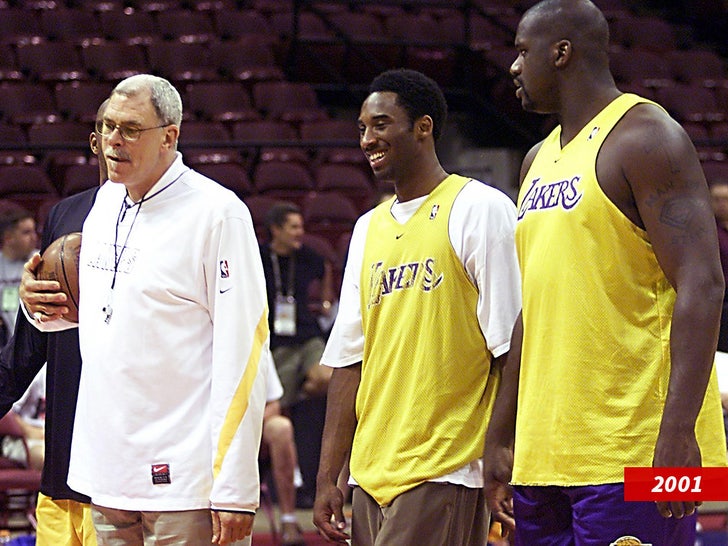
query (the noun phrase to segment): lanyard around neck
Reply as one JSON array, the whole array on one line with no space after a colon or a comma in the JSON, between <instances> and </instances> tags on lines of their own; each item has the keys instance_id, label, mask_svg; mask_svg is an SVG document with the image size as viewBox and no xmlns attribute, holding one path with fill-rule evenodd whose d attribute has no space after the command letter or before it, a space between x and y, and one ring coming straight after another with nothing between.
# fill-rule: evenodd
<instances>
[{"instance_id":1,"label":"lanyard around neck","mask_svg":"<svg viewBox=\"0 0 728 546\"><path fill-rule=\"evenodd\" d=\"M296 266L295 252L291 253L289 258L288 269L287 289L286 294L283 294L282 289L282 282L278 255L271 249L270 255L271 259L274 279L274 284L276 292L276 296L294 297L295 279L295 264Z\"/></svg>"}]
</instances>

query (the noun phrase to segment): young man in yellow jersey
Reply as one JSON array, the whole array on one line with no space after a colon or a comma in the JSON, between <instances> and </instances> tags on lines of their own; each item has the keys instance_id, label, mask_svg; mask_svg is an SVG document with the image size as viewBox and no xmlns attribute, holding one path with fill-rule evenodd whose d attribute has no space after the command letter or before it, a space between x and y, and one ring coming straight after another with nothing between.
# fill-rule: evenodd
<instances>
[{"instance_id":1,"label":"young man in yellow jersey","mask_svg":"<svg viewBox=\"0 0 728 546\"><path fill-rule=\"evenodd\" d=\"M378 180L393 181L395 195L360 218L352 234L337 318L321 362L334 368L330 383L313 521L329 540L341 543L349 537L342 511L343 498L335 483L350 448L350 473L354 488L351 538L354 545L472 546L485 544L487 530L481 466L485 430L500 373L499 368L509 348L510 332L520 307L520 292L513 236L516 214L513 202L501 192L478 181L445 172L434 150L446 117L446 101L437 84L417 71L393 69L374 79L359 115L360 145Z\"/></svg>"},{"instance_id":2,"label":"young man in yellow jersey","mask_svg":"<svg viewBox=\"0 0 728 546\"><path fill-rule=\"evenodd\" d=\"M528 153L522 165L516 236L523 291L523 311L515 326L512 346L486 440L485 472L487 500L496 517L512 526L515 511L516 545L614 545L629 537L653 546L694 544L696 502L624 502L624 466L673 467L726 466L726 454L717 381L711 371L716 345L724 284L707 185L694 149L684 130L658 104L618 91L609 69L607 20L589 0L544 0L527 11L519 23L516 38L517 57L511 67L517 95L527 111L557 115L560 125Z\"/></svg>"}]
</instances>

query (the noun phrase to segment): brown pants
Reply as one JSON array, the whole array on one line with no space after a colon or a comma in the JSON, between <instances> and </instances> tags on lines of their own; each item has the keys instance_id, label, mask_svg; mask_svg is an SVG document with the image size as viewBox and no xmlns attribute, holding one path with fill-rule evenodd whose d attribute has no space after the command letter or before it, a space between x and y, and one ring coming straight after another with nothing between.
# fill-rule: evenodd
<instances>
[{"instance_id":1,"label":"brown pants","mask_svg":"<svg viewBox=\"0 0 728 546\"><path fill-rule=\"evenodd\" d=\"M400 495L388 506L380 507L374 499L359 487L354 488L352 504L352 546L482 546L487 543L488 515L482 489L474 489L446 483L426 482Z\"/></svg>"}]
</instances>

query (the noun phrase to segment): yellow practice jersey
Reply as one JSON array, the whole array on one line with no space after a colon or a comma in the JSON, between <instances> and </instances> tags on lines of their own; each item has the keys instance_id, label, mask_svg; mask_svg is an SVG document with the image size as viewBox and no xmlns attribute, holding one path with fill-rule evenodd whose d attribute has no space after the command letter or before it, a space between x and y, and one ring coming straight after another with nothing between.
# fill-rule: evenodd
<instances>
[{"instance_id":1,"label":"yellow practice jersey","mask_svg":"<svg viewBox=\"0 0 728 546\"><path fill-rule=\"evenodd\" d=\"M580 485L622 482L624 466L651 466L670 373L669 335L676 294L659 266L646 231L633 224L604 194L596 178L596 159L602 143L626 112L636 104L648 101L632 94L620 95L594 118L562 149L558 127L546 138L522 184L518 201L517 248L522 273L524 334L520 378L513 483L525 485ZM697 427L704 466L725 466L726 448L719 394L714 369Z\"/></svg>"},{"instance_id":2,"label":"yellow practice jersey","mask_svg":"<svg viewBox=\"0 0 728 546\"><path fill-rule=\"evenodd\" d=\"M357 483L384 507L398 495L424 482L449 474L482 456L485 430L498 378L490 375L490 354L478 322L476 311L478 292L452 247L447 230L453 201L469 179L451 175L438 186L405 224L398 223L390 214L391 201L374 210L367 233L361 277L361 303L363 331L365 339L361 378L356 407L358 422L351 455L350 470Z\"/></svg>"}]
</instances>

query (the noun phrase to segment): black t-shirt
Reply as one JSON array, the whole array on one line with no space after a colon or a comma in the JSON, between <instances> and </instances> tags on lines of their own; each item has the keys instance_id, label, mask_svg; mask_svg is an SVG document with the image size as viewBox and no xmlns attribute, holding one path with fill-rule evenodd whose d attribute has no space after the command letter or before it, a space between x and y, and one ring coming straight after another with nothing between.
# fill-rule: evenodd
<instances>
[{"instance_id":1,"label":"black t-shirt","mask_svg":"<svg viewBox=\"0 0 728 546\"><path fill-rule=\"evenodd\" d=\"M0 354L0 410L5 414L22 395L47 359L46 394L45 456L40 492L56 500L72 500L88 503L91 499L70 489L66 483L69 465L72 435L81 369L81 360L77 328L51 333L42 333L29 323L20 308L14 334ZM64 199L52 208L46 221L41 244L41 251L57 238L68 233L81 231L83 223L94 202L98 188L96 187Z\"/></svg>"},{"instance_id":2,"label":"black t-shirt","mask_svg":"<svg viewBox=\"0 0 728 546\"><path fill-rule=\"evenodd\" d=\"M309 289L312 281L324 279L324 259L311 248L304 246L290 256L278 256L281 280L282 295L288 295L288 283L291 260L295 260L295 270L293 295L296 301L296 336L279 336L274 334L273 328L275 309L275 300L276 292L273 266L271 258L271 250L269 244L263 244L260 248L266 282L269 311L269 323L271 334L271 348L301 344L314 337L323 337L323 333L314 314L309 309Z\"/></svg>"}]
</instances>

